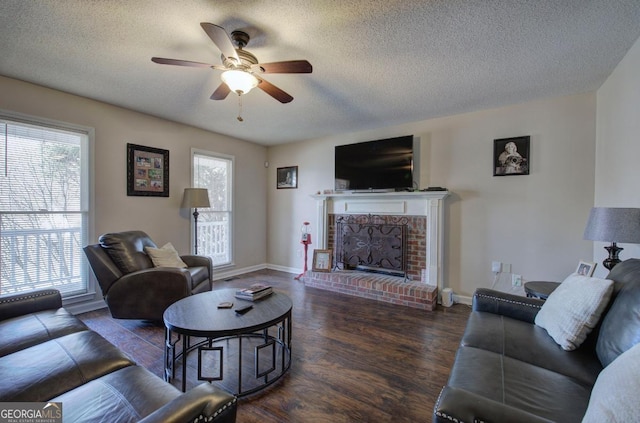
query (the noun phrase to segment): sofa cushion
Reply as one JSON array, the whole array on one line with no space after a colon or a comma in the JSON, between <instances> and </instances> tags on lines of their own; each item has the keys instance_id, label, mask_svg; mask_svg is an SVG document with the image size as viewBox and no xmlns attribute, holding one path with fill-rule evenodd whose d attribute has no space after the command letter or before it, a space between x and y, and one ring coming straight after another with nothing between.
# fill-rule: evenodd
<instances>
[{"instance_id":1,"label":"sofa cushion","mask_svg":"<svg viewBox=\"0 0 640 423\"><path fill-rule=\"evenodd\" d=\"M603 366L605 367L612 363L617 357L632 347L640 342L640 277L637 277L633 280L626 280L602 321L596 347L597 354ZM615 267L621 266L627 262L623 262Z\"/></svg>"},{"instance_id":2,"label":"sofa cushion","mask_svg":"<svg viewBox=\"0 0 640 423\"><path fill-rule=\"evenodd\" d=\"M486 399L548 420L567 423L580 421L586 410L592 385L581 382L575 379L546 369L489 351L471 347L461 346L457 352L455 361L449 377L448 386L472 393L478 398ZM493 421L494 415L477 416L477 421Z\"/></svg>"},{"instance_id":3,"label":"sofa cushion","mask_svg":"<svg viewBox=\"0 0 640 423\"><path fill-rule=\"evenodd\" d=\"M546 330L533 324L491 313L481 312L471 312L461 342L463 346L478 348L493 352L558 373L568 376L587 384L593 384L602 368L595 351L593 338L586 342L579 348L570 352L563 350L548 334Z\"/></svg>"},{"instance_id":4,"label":"sofa cushion","mask_svg":"<svg viewBox=\"0 0 640 423\"><path fill-rule=\"evenodd\" d=\"M148 247L157 248L157 246L145 232L139 231L126 231L124 232L103 234L99 238L99 242L102 248L105 248L107 252L120 271L125 274L154 267L150 257L144 251L144 247Z\"/></svg>"},{"instance_id":5,"label":"sofa cushion","mask_svg":"<svg viewBox=\"0 0 640 423\"><path fill-rule=\"evenodd\" d=\"M24 401L35 402L46 401L87 382L124 367L134 364L127 356L95 332L83 331L61 337L0 357L0 374L12 376L0 378L0 401Z\"/></svg>"},{"instance_id":6,"label":"sofa cushion","mask_svg":"<svg viewBox=\"0 0 640 423\"><path fill-rule=\"evenodd\" d=\"M87 330L87 327L80 321L63 308L48 310L38 312L0 321L0 357L32 346L46 341L72 333Z\"/></svg>"},{"instance_id":7,"label":"sofa cushion","mask_svg":"<svg viewBox=\"0 0 640 423\"><path fill-rule=\"evenodd\" d=\"M144 251L149 255L155 267L165 267L186 268L187 266L181 259L178 253L171 243L167 243L160 248L155 248L147 246L144 247Z\"/></svg>"},{"instance_id":8,"label":"sofa cushion","mask_svg":"<svg viewBox=\"0 0 640 423\"><path fill-rule=\"evenodd\" d=\"M116 371L89 382L50 400L56 402L63 402L64 417L65 421L76 422L86 422L103 421L107 415L110 422L137 422L180 395L180 391L170 384L166 383L145 369L139 366L130 366Z\"/></svg>"},{"instance_id":9,"label":"sofa cushion","mask_svg":"<svg viewBox=\"0 0 640 423\"><path fill-rule=\"evenodd\" d=\"M613 280L593 278L582 275L572 274L563 281L550 295L535 318L535 324L546 329L549 334L564 350L571 351L580 346L587 336L599 322L601 314L607 306L613 290Z\"/></svg>"},{"instance_id":10,"label":"sofa cushion","mask_svg":"<svg viewBox=\"0 0 640 423\"><path fill-rule=\"evenodd\" d=\"M640 344L637 344L619 356L601 372L593 388L587 411L582 423L619 422L628 422L637 421L640 411L640 407L637 401L640 394Z\"/></svg>"}]
</instances>

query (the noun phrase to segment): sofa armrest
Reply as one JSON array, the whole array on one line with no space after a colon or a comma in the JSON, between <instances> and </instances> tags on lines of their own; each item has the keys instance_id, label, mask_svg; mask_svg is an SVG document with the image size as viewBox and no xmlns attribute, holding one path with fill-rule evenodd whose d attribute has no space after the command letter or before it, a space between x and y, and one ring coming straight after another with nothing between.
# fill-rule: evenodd
<instances>
[{"instance_id":1,"label":"sofa armrest","mask_svg":"<svg viewBox=\"0 0 640 423\"><path fill-rule=\"evenodd\" d=\"M50 309L57 309L62 307L62 301L60 291L53 289L45 289L27 293L7 295L0 297L0 320L4 320L23 315Z\"/></svg>"},{"instance_id":2,"label":"sofa armrest","mask_svg":"<svg viewBox=\"0 0 640 423\"><path fill-rule=\"evenodd\" d=\"M182 255L181 258L187 266L192 267L197 267L201 266L207 268L209 272L209 278L211 281L213 277L212 270L212 261L209 257L205 256L195 255Z\"/></svg>"},{"instance_id":3,"label":"sofa armrest","mask_svg":"<svg viewBox=\"0 0 640 423\"><path fill-rule=\"evenodd\" d=\"M208 383L202 383L171 401L148 416L140 421L140 423L172 423L201 421L212 421L218 423L231 423L236 421L237 401L235 397Z\"/></svg>"},{"instance_id":4,"label":"sofa armrest","mask_svg":"<svg viewBox=\"0 0 640 423\"><path fill-rule=\"evenodd\" d=\"M200 266L210 268L211 266L211 260L209 257L197 255L182 255L180 257L188 267L195 267Z\"/></svg>"},{"instance_id":5,"label":"sofa armrest","mask_svg":"<svg viewBox=\"0 0 640 423\"><path fill-rule=\"evenodd\" d=\"M525 411L477 395L468 391L447 386L442 389L434 408L433 419L433 423L470 422L507 422L530 423L551 423L551 421L529 413Z\"/></svg>"},{"instance_id":6,"label":"sofa armrest","mask_svg":"<svg viewBox=\"0 0 640 423\"><path fill-rule=\"evenodd\" d=\"M544 300L519 296L485 288L478 288L475 292L473 297L472 308L473 311L479 311L502 315L527 322L534 323L537 314L544 303Z\"/></svg>"}]
</instances>

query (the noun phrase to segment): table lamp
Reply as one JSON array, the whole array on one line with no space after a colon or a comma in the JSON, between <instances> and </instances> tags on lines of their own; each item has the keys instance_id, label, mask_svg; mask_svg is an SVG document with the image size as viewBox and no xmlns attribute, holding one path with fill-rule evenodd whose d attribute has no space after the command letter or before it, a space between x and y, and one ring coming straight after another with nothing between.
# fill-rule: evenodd
<instances>
[{"instance_id":1,"label":"table lamp","mask_svg":"<svg viewBox=\"0 0 640 423\"><path fill-rule=\"evenodd\" d=\"M611 245L603 247L609 252L609 257L603 261L603 265L610 270L621 261L618 257L619 253L623 248L617 246L617 242L626 243L632 243L636 244L640 243L640 208L626 208L594 207L591 210L587 224L584 233L584 239L596 241L600 241L611 242Z\"/></svg>"},{"instance_id":2,"label":"table lamp","mask_svg":"<svg viewBox=\"0 0 640 423\"><path fill-rule=\"evenodd\" d=\"M198 208L210 207L208 192L207 188L185 188L182 204L181 208L193 208L194 210L193 214L194 218L195 238L195 254L198 255L198 225L197 221L199 215Z\"/></svg>"}]
</instances>

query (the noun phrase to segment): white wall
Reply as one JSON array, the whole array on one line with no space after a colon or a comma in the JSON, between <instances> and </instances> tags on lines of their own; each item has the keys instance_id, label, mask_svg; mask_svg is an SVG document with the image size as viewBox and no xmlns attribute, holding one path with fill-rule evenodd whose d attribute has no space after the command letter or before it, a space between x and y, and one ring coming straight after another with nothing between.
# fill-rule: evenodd
<instances>
[{"instance_id":1,"label":"white wall","mask_svg":"<svg viewBox=\"0 0 640 423\"><path fill-rule=\"evenodd\" d=\"M235 221L233 238L236 269L265 264L266 260L266 171L264 167L266 148L249 142L217 134L73 95L0 76L0 108L11 111L95 128L95 165L94 172L95 228L91 238L94 242L101 233L135 229L144 230L160 245L170 241L180 253L188 253L190 245L190 212L180 209L184 187L190 187L190 152L192 147L235 156ZM127 197L126 192L126 143L131 143L170 150L170 197Z\"/></svg>"},{"instance_id":2,"label":"white wall","mask_svg":"<svg viewBox=\"0 0 640 423\"><path fill-rule=\"evenodd\" d=\"M514 273L522 274L524 280L561 280L574 270L579 260L592 258L592 243L582 239L585 222L593 203L594 171L595 167L596 99L594 93L543 100L496 109L430 120L370 131L271 147L268 151L269 169L269 207L268 262L284 268L301 269L299 228L304 220L315 222L315 203L310 194L333 187L333 150L335 145L410 134L420 137L428 160L422 164L423 180L428 180L430 185L447 187L452 194L445 202L445 284L462 297L469 297L477 287L487 287L492 285L491 261L496 260L510 264ZM493 139L531 135L531 174L526 176L492 177ZM275 188L276 167L299 165L299 188L295 190L279 190ZM496 287L511 291L510 275L503 275Z\"/></svg>"},{"instance_id":3,"label":"white wall","mask_svg":"<svg viewBox=\"0 0 640 423\"><path fill-rule=\"evenodd\" d=\"M605 207L640 207L640 168L639 164L640 150L640 77L640 38L597 92L597 116L595 205ZM620 254L620 259L640 257L640 246L631 244L618 244L625 249ZM606 243L594 242L594 260L600 263L608 255L603 247ZM602 276L607 274L600 264L595 273Z\"/></svg>"}]
</instances>

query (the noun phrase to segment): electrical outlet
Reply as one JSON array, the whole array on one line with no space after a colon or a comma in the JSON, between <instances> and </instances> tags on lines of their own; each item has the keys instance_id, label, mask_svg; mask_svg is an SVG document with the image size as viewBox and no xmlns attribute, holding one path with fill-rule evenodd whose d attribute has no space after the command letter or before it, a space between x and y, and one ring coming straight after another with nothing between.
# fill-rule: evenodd
<instances>
[{"instance_id":1,"label":"electrical outlet","mask_svg":"<svg viewBox=\"0 0 640 423\"><path fill-rule=\"evenodd\" d=\"M514 287L518 287L522 286L522 276L517 274L513 274L512 277L512 286Z\"/></svg>"},{"instance_id":2,"label":"electrical outlet","mask_svg":"<svg viewBox=\"0 0 640 423\"><path fill-rule=\"evenodd\" d=\"M502 263L498 261L492 261L492 272L495 273L500 273L501 271L501 269Z\"/></svg>"},{"instance_id":3,"label":"electrical outlet","mask_svg":"<svg viewBox=\"0 0 640 423\"><path fill-rule=\"evenodd\" d=\"M502 263L502 272L507 273L511 273L511 264L506 263Z\"/></svg>"}]
</instances>

